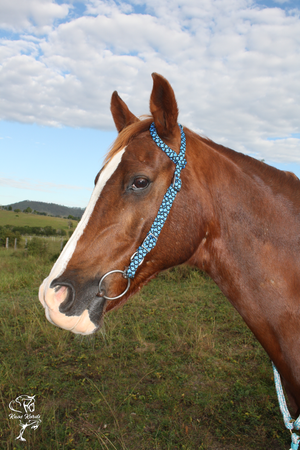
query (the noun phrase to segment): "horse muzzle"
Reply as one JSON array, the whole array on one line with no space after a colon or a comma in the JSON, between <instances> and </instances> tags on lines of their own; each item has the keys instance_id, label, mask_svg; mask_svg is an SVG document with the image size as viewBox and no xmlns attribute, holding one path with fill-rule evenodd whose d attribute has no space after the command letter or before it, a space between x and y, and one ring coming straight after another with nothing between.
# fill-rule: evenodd
<instances>
[{"instance_id":1,"label":"horse muzzle","mask_svg":"<svg viewBox=\"0 0 300 450\"><path fill-rule=\"evenodd\" d=\"M99 328L104 309L105 299L100 297L94 297L88 302L87 307L82 306L75 308L73 307L75 300L75 293L70 286L54 284L50 282L49 277L44 280L39 289L39 299L45 310L45 315L49 322L59 327L77 334L87 335L95 332Z\"/></svg>"}]
</instances>

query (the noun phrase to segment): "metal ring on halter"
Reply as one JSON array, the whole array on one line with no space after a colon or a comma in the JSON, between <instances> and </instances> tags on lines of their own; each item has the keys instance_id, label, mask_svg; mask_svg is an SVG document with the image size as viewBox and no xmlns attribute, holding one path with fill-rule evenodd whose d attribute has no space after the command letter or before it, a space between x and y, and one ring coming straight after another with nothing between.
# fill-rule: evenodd
<instances>
[{"instance_id":1,"label":"metal ring on halter","mask_svg":"<svg viewBox=\"0 0 300 450\"><path fill-rule=\"evenodd\" d=\"M124 278L125 271L119 270L113 270L108 272L104 275L103 275L99 282L98 292L100 293L101 291L101 285L104 279L109 275L113 273L122 273ZM130 278L127 278L128 281L127 286L123 293L115 297L109 297L104 295L100 296L108 300L114 300L119 298L126 294L129 289L130 285Z\"/></svg>"}]
</instances>

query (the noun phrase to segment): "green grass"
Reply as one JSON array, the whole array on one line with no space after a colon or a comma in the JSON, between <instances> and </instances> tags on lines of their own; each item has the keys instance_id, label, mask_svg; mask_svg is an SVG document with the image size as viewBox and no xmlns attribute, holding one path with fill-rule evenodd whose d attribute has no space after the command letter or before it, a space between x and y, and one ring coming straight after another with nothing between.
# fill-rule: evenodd
<instances>
[{"instance_id":1,"label":"green grass","mask_svg":"<svg viewBox=\"0 0 300 450\"><path fill-rule=\"evenodd\" d=\"M289 433L285 430L277 402L270 361L236 312L211 280L194 270L182 267L161 274L119 310L108 315L105 321L105 332L88 337L76 336L53 326L45 320L44 311L37 298L39 284L49 272L52 264L46 259L24 258L22 251L14 252L2 249L0 254L1 356L0 378L2 410L0 429L0 449L64 449L173 450L218 449L231 450L289 449ZM42 422L38 429L25 431L26 442L21 443L15 440L19 432L18 420L9 419L9 402L21 394L36 395L36 413L41 415Z\"/></svg>"},{"instance_id":2,"label":"green grass","mask_svg":"<svg viewBox=\"0 0 300 450\"><path fill-rule=\"evenodd\" d=\"M29 213L25 213L21 212L17 213L13 211L0 210L0 226L8 225L17 226L43 227L48 226L52 226L53 228L60 229L69 230L69 226L68 224L71 220L57 217L45 216ZM72 220L74 230L77 225L77 221Z\"/></svg>"}]
</instances>

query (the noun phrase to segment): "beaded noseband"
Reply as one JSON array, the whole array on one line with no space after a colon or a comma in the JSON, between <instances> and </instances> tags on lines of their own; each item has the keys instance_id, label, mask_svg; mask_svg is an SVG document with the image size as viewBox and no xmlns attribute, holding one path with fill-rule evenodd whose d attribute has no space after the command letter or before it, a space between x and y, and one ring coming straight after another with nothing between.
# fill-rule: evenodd
<instances>
[{"instance_id":1,"label":"beaded noseband","mask_svg":"<svg viewBox=\"0 0 300 450\"><path fill-rule=\"evenodd\" d=\"M126 294L130 286L130 280L133 279L138 268L143 263L145 256L155 247L159 235L166 221L171 208L177 194L180 191L182 183L180 177L181 171L185 166L187 162L185 158L186 144L186 138L182 127L179 123L181 134L181 141L180 152L178 154L164 143L158 135L155 126L154 121L150 127L150 134L155 143L158 145L175 164L175 170L172 182L164 196L156 217L146 237L135 253L131 257L129 267L123 271L119 270L112 270L101 277L99 284L99 296L103 297L108 300L114 300L119 298ZM115 297L109 297L101 293L101 286L104 279L112 273L121 273L128 281L126 289L119 295Z\"/></svg>"}]
</instances>

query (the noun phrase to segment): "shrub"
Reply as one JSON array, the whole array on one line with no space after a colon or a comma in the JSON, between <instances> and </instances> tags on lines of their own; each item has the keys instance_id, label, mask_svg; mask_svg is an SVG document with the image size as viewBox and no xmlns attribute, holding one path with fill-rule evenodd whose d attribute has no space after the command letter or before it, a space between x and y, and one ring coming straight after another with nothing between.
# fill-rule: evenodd
<instances>
[{"instance_id":1,"label":"shrub","mask_svg":"<svg viewBox=\"0 0 300 450\"><path fill-rule=\"evenodd\" d=\"M45 257L48 253L48 243L43 240L36 237L33 237L27 244L27 251L28 255L35 256Z\"/></svg>"}]
</instances>

